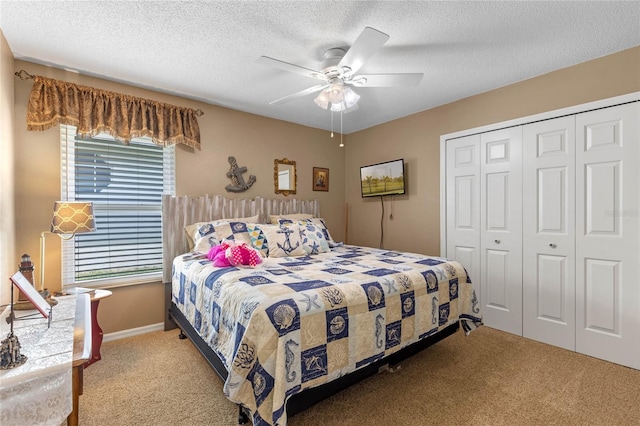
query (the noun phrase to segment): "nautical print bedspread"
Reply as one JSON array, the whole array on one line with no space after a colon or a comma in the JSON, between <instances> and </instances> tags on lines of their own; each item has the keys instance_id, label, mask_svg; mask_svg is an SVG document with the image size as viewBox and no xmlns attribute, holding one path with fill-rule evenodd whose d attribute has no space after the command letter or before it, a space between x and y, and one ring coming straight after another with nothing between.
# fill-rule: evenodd
<instances>
[{"instance_id":1,"label":"nautical print bedspread","mask_svg":"<svg viewBox=\"0 0 640 426\"><path fill-rule=\"evenodd\" d=\"M460 263L422 255L352 246L341 246L328 253L305 257L268 258L255 268L216 268L206 258L191 253L175 258L173 266L172 299L205 341L216 351L230 373L223 388L227 398L252 410L254 425L286 425L285 403L288 397L305 389L323 384L377 360L459 321L467 334L480 324L479 307L468 275Z\"/></svg>"}]
</instances>

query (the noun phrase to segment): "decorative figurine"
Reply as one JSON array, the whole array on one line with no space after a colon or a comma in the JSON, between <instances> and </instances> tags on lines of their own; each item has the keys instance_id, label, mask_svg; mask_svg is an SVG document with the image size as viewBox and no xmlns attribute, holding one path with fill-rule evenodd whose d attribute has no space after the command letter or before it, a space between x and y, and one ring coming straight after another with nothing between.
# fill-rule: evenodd
<instances>
[{"instance_id":1,"label":"decorative figurine","mask_svg":"<svg viewBox=\"0 0 640 426\"><path fill-rule=\"evenodd\" d=\"M19 266L19 270L23 275L31 284L35 288L36 288L33 275L34 267L29 254L23 254ZM19 291L18 302L14 304L14 310L27 310L36 309L33 305L23 293L22 291ZM51 294L46 288L39 291L40 295L52 306L54 306L59 302L55 299L53 299Z\"/></svg>"},{"instance_id":2,"label":"decorative figurine","mask_svg":"<svg viewBox=\"0 0 640 426\"><path fill-rule=\"evenodd\" d=\"M228 160L231 166L230 171L226 174L229 179L230 177L232 184L226 186L225 189L229 192L243 192L247 190L254 184L257 178L253 175L249 175L249 180L246 184L242 175L247 172L247 167L238 167L235 157L229 155Z\"/></svg>"},{"instance_id":3,"label":"decorative figurine","mask_svg":"<svg viewBox=\"0 0 640 426\"><path fill-rule=\"evenodd\" d=\"M21 346L17 336L13 333L13 327L15 319L14 306L14 285L12 281L11 288L11 309L9 315L6 320L10 325L10 331L6 338L0 342L0 369L5 370L13 368L23 364L27 361L27 356L21 354L20 351ZM26 295L23 297L27 298Z\"/></svg>"},{"instance_id":4,"label":"decorative figurine","mask_svg":"<svg viewBox=\"0 0 640 426\"><path fill-rule=\"evenodd\" d=\"M18 337L13 334L13 330L8 335L6 339L2 340L0 344L0 369L7 370L23 364L27 361L27 356L21 354L20 351L21 346L19 342Z\"/></svg>"},{"instance_id":5,"label":"decorative figurine","mask_svg":"<svg viewBox=\"0 0 640 426\"><path fill-rule=\"evenodd\" d=\"M29 254L22 254L21 261L19 265L19 270L31 284L35 289L35 285L33 275L34 267ZM18 301L23 302L28 301L28 299L21 290L19 292Z\"/></svg>"}]
</instances>

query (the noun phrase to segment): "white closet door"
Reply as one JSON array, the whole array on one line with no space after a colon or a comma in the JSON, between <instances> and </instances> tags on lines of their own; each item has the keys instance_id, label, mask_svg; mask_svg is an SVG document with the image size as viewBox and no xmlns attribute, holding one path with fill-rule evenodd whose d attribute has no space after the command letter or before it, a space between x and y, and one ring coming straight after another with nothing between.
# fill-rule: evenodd
<instances>
[{"instance_id":1,"label":"white closet door","mask_svg":"<svg viewBox=\"0 0 640 426\"><path fill-rule=\"evenodd\" d=\"M524 126L523 133L523 336L570 350L575 350L575 155L575 116L570 116L536 123Z\"/></svg>"},{"instance_id":2,"label":"white closet door","mask_svg":"<svg viewBox=\"0 0 640 426\"><path fill-rule=\"evenodd\" d=\"M629 104L576 115L577 143L577 187L576 308L577 314L576 351L635 368L640 369L640 103Z\"/></svg>"},{"instance_id":3,"label":"white closet door","mask_svg":"<svg viewBox=\"0 0 640 426\"><path fill-rule=\"evenodd\" d=\"M522 126L485 133L481 135L481 257L481 301L483 320L488 326L522 336Z\"/></svg>"},{"instance_id":4,"label":"white closet door","mask_svg":"<svg viewBox=\"0 0 640 426\"><path fill-rule=\"evenodd\" d=\"M446 190L447 258L460 262L466 269L472 281L477 296L481 301L480 270L480 135L475 135L447 141L446 146Z\"/></svg>"}]
</instances>

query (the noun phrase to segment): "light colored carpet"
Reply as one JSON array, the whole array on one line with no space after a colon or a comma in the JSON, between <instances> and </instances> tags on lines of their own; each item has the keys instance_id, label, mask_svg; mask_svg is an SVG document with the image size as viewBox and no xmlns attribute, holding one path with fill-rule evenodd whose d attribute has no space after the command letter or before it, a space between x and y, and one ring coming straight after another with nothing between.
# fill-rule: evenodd
<instances>
[{"instance_id":1,"label":"light colored carpet","mask_svg":"<svg viewBox=\"0 0 640 426\"><path fill-rule=\"evenodd\" d=\"M316 425L336 426L511 425L625 425L640 426L640 371L624 367L484 327L467 336L459 332L404 362L398 372L377 374L291 418L289 426ZM237 425L237 406L223 397L221 381L190 341L178 339L178 331L156 332L103 344L101 361L84 370L84 393L80 398L80 425Z\"/></svg>"}]
</instances>

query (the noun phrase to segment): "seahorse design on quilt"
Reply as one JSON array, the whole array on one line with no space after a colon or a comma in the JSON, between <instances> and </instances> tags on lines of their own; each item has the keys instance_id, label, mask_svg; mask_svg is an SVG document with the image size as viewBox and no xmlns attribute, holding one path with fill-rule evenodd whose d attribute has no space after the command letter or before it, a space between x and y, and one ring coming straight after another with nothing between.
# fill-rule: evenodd
<instances>
[{"instance_id":1,"label":"seahorse design on quilt","mask_svg":"<svg viewBox=\"0 0 640 426\"><path fill-rule=\"evenodd\" d=\"M473 291L472 294L472 300L471 298L472 304L472 309L473 313L478 314L480 310L479 309L478 304L478 300L475 291Z\"/></svg>"},{"instance_id":2,"label":"seahorse design on quilt","mask_svg":"<svg viewBox=\"0 0 640 426\"><path fill-rule=\"evenodd\" d=\"M289 382L293 382L297 376L296 372L291 370L294 363L295 355L291 347L300 345L291 339L286 342L285 347L285 358L286 380Z\"/></svg>"},{"instance_id":3,"label":"seahorse design on quilt","mask_svg":"<svg viewBox=\"0 0 640 426\"><path fill-rule=\"evenodd\" d=\"M432 324L436 324L438 321L438 301L436 297L433 297L432 300Z\"/></svg>"},{"instance_id":4,"label":"seahorse design on quilt","mask_svg":"<svg viewBox=\"0 0 640 426\"><path fill-rule=\"evenodd\" d=\"M378 349L382 348L382 347L384 343L384 339L382 339L383 331L383 325L384 317L380 314L379 313L376 317L375 324L376 329L375 333L376 337L376 346Z\"/></svg>"}]
</instances>

